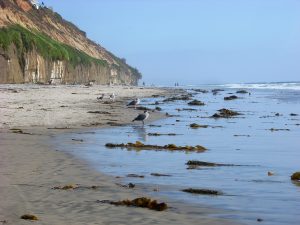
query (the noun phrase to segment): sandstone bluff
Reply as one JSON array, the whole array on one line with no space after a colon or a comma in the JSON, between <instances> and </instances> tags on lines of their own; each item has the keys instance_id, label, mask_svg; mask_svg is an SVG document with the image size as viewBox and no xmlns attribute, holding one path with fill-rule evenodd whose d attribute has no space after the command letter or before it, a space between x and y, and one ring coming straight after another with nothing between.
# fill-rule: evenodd
<instances>
[{"instance_id":1,"label":"sandstone bluff","mask_svg":"<svg viewBox=\"0 0 300 225\"><path fill-rule=\"evenodd\" d=\"M85 33L70 22L65 20L50 7L43 5L39 5L37 1L21 0L0 0L0 83L45 83L68 84L78 84L92 82L99 84L121 84L136 85L141 76L138 70L128 65L125 59L118 58L98 44L87 38Z\"/></svg>"}]
</instances>

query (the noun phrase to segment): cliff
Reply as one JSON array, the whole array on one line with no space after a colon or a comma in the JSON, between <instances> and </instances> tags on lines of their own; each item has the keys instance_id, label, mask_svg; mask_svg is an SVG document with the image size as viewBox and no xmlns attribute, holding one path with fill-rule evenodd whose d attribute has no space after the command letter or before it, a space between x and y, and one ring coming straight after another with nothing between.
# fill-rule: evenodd
<instances>
[{"instance_id":1,"label":"cliff","mask_svg":"<svg viewBox=\"0 0 300 225\"><path fill-rule=\"evenodd\" d=\"M98 44L87 38L85 32L82 31L73 24L65 20L57 13L45 6L38 6L31 3L35 1L23 0L0 0L0 83L48 83L48 82L65 84L84 83L91 81L100 84L127 84L136 85L141 76L138 70L126 64L125 60L115 56Z\"/></svg>"}]
</instances>

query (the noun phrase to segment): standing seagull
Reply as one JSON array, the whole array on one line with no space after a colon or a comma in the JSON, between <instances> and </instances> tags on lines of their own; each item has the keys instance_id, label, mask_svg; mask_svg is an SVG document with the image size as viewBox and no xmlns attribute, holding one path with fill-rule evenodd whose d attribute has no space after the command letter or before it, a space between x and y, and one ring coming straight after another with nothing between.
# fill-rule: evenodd
<instances>
[{"instance_id":1,"label":"standing seagull","mask_svg":"<svg viewBox=\"0 0 300 225\"><path fill-rule=\"evenodd\" d=\"M140 114L133 120L132 121L132 122L137 121L142 121L144 126L144 120L145 120L149 117L149 113L146 109L146 111L143 111L145 112Z\"/></svg>"},{"instance_id":2,"label":"standing seagull","mask_svg":"<svg viewBox=\"0 0 300 225\"><path fill-rule=\"evenodd\" d=\"M134 100L127 104L127 106L134 106L136 109L136 106L140 103L140 99L139 98L135 98Z\"/></svg>"},{"instance_id":3,"label":"standing seagull","mask_svg":"<svg viewBox=\"0 0 300 225\"><path fill-rule=\"evenodd\" d=\"M115 93L111 93L113 94L109 95L109 99L114 102L115 100Z\"/></svg>"}]
</instances>

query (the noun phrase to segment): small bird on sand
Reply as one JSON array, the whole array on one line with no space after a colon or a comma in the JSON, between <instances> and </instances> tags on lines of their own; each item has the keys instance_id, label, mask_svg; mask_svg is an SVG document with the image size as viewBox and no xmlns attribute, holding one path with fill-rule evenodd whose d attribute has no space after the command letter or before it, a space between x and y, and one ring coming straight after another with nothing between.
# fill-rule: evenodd
<instances>
[{"instance_id":1,"label":"small bird on sand","mask_svg":"<svg viewBox=\"0 0 300 225\"><path fill-rule=\"evenodd\" d=\"M132 121L132 122L137 121L142 121L142 122L144 126L144 120L145 120L149 117L149 113L146 109L146 111L143 111L145 112L140 114L133 120Z\"/></svg>"},{"instance_id":2,"label":"small bird on sand","mask_svg":"<svg viewBox=\"0 0 300 225\"><path fill-rule=\"evenodd\" d=\"M101 94L98 98L97 96L97 100L103 100L103 99L105 95L106 94Z\"/></svg>"},{"instance_id":3,"label":"small bird on sand","mask_svg":"<svg viewBox=\"0 0 300 225\"><path fill-rule=\"evenodd\" d=\"M115 93L113 93L109 95L109 98L111 101L115 101Z\"/></svg>"},{"instance_id":4,"label":"small bird on sand","mask_svg":"<svg viewBox=\"0 0 300 225\"><path fill-rule=\"evenodd\" d=\"M135 98L134 100L127 104L127 106L134 106L136 109L136 106L140 103L140 99L139 98Z\"/></svg>"}]
</instances>

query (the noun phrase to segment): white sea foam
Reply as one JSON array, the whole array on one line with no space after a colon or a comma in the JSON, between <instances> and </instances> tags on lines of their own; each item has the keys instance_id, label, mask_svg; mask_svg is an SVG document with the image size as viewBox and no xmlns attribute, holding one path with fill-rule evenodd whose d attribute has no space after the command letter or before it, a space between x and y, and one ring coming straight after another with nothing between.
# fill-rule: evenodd
<instances>
[{"instance_id":1,"label":"white sea foam","mask_svg":"<svg viewBox=\"0 0 300 225\"><path fill-rule=\"evenodd\" d=\"M216 85L218 86L226 88L241 89L267 89L290 90L300 90L300 84L299 82L295 82L293 83L289 82L287 83L256 83L238 84L230 84Z\"/></svg>"}]
</instances>

